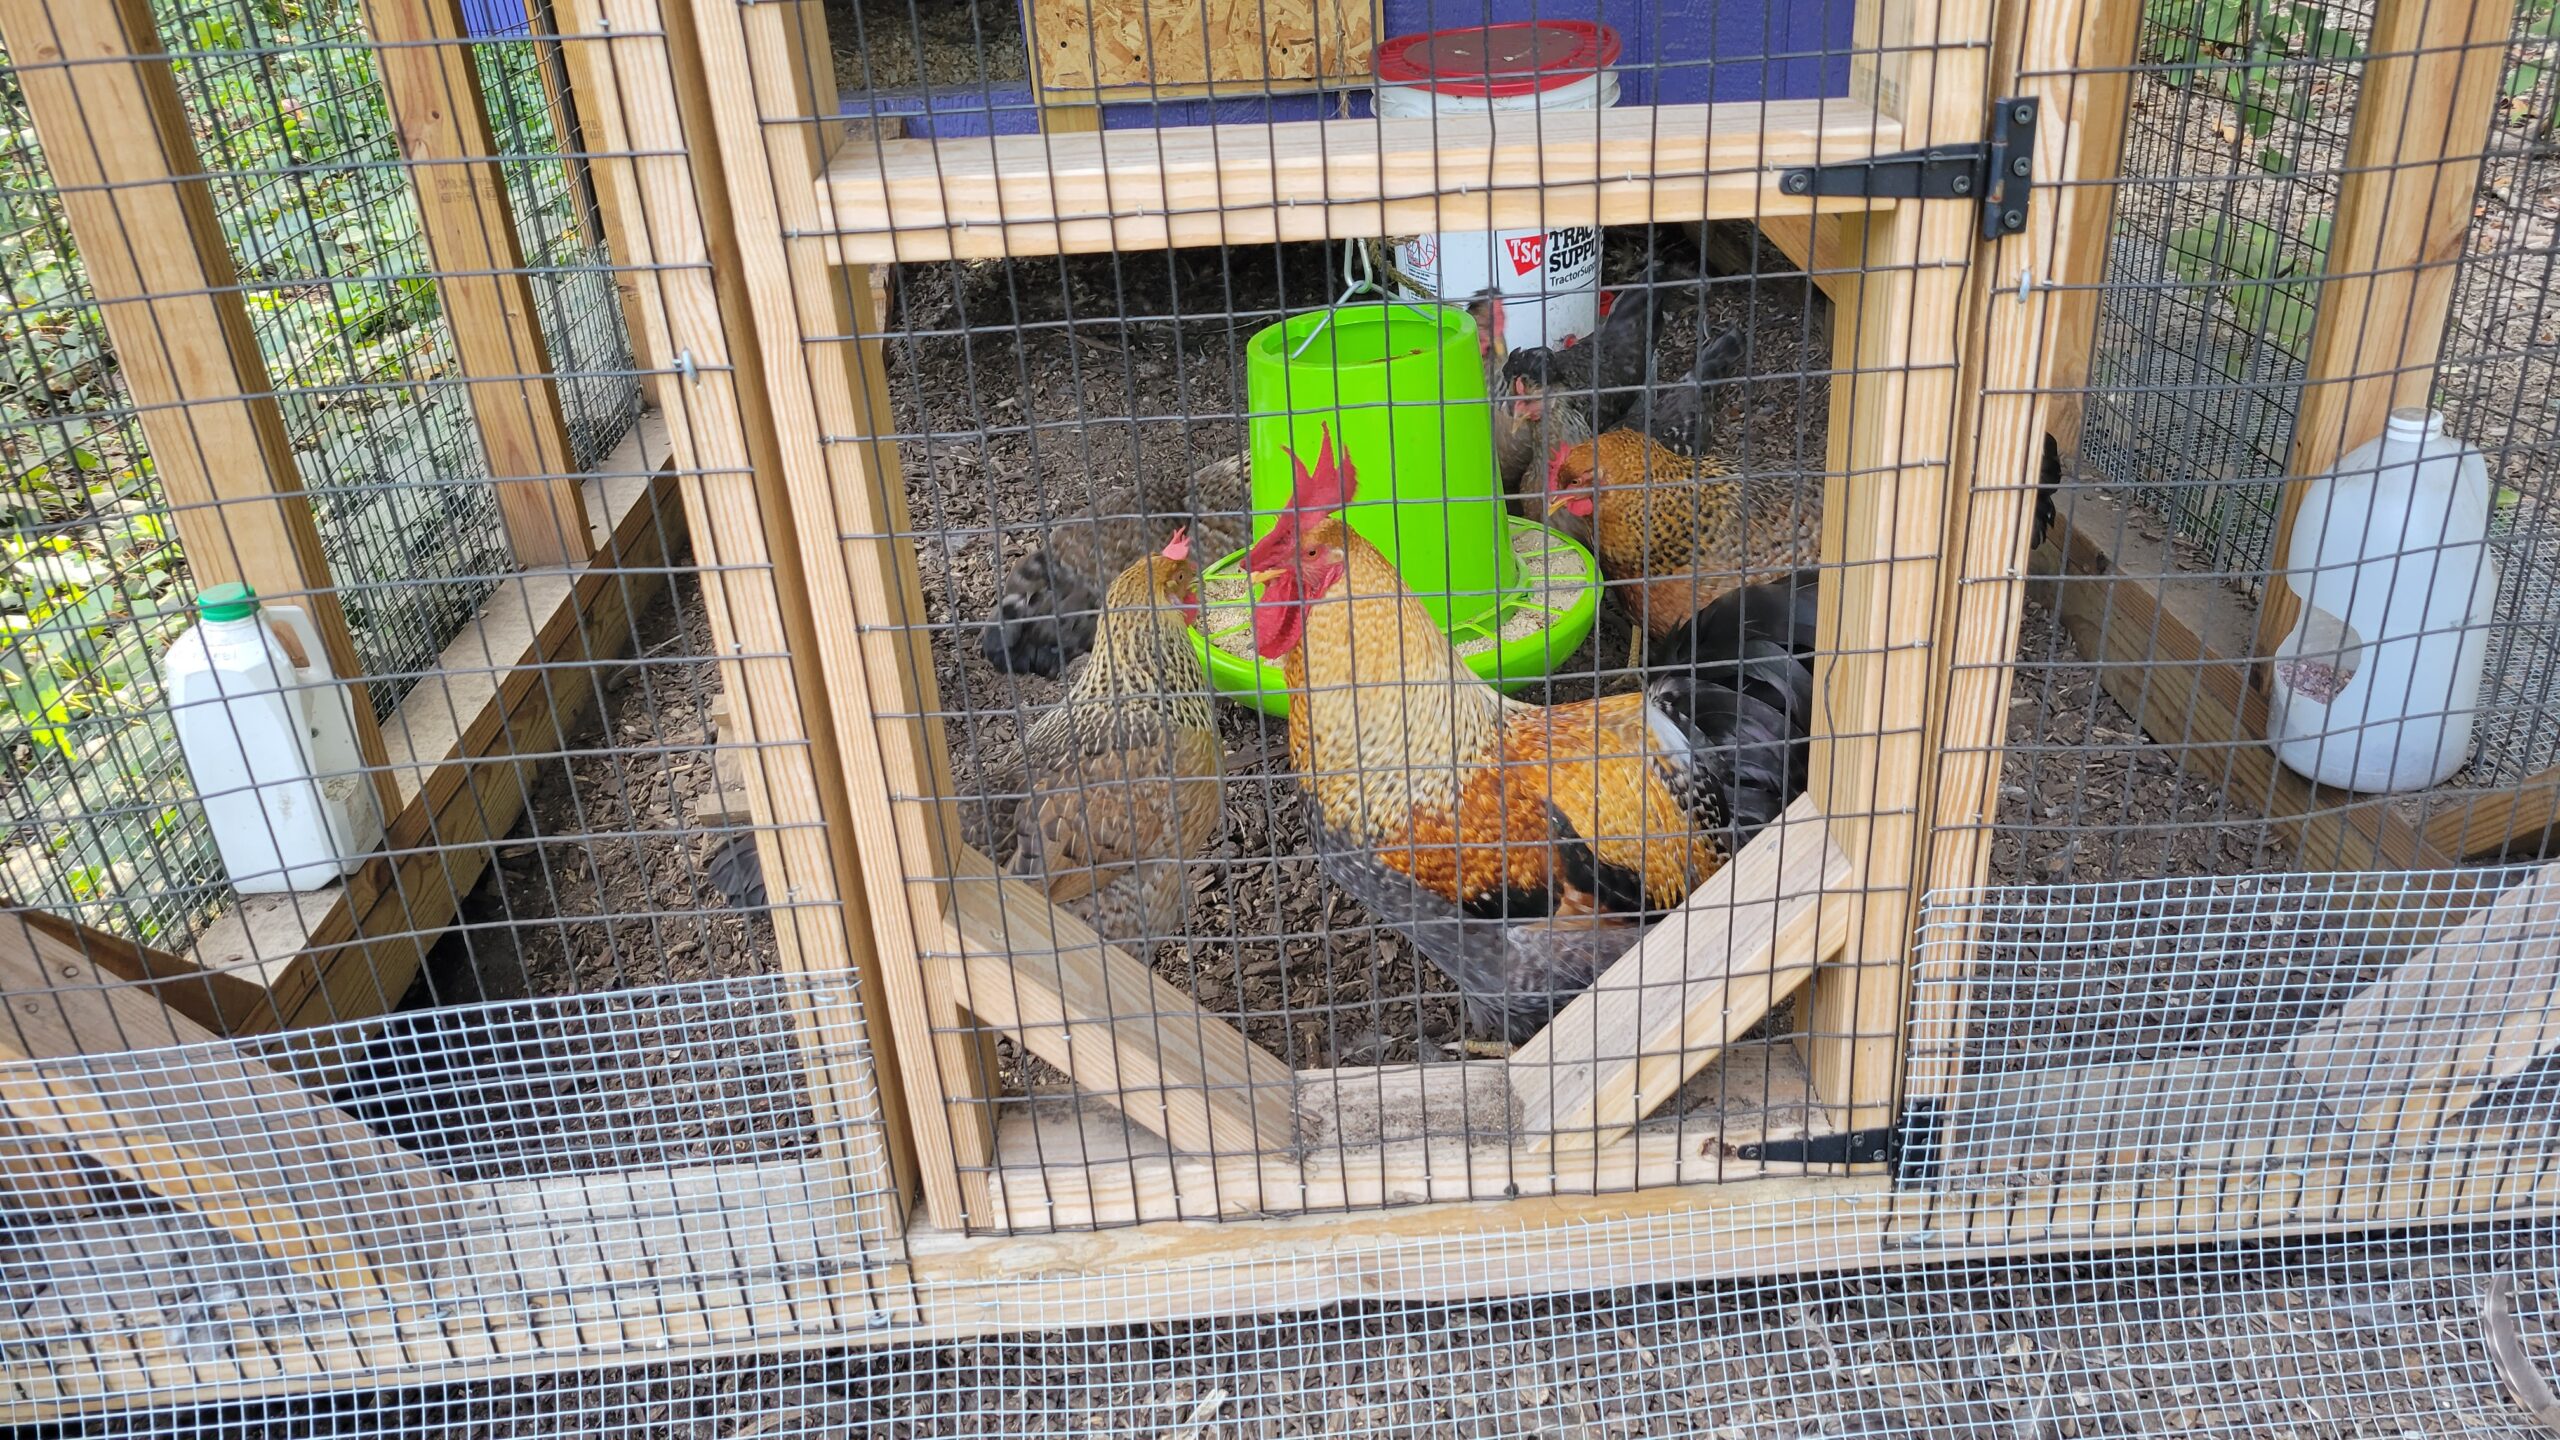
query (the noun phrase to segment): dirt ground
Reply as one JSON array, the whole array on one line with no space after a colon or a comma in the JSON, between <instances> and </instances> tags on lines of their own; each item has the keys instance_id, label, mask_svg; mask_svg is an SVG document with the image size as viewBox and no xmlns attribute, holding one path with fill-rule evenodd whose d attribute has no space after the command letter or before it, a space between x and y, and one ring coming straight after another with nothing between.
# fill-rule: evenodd
<instances>
[{"instance_id":1,"label":"dirt ground","mask_svg":"<svg viewBox=\"0 0 2560 1440\"><path fill-rule=\"evenodd\" d=\"M2118 1440L2441 1440L2542 1434L2506 1394L2482 1340L2481 1295L2491 1275L2513 1275L2528 1363L2550 1355L2548 1230L2498 1227L2429 1243L2305 1242L1999 1266L1953 1266L1615 1291L1539 1300L1402 1306L1350 1304L1303 1316L1229 1318L658 1367L244 1408L226 1415L221 1433L267 1437L435 1434L470 1440L525 1440L569 1432L644 1440L797 1440L849 1436L942 1440L1070 1435L1115 1440L1655 1440Z\"/></svg>"},{"instance_id":2,"label":"dirt ground","mask_svg":"<svg viewBox=\"0 0 2560 1440\"><path fill-rule=\"evenodd\" d=\"M976 643L1006 569L1045 534L1045 523L1125 484L1140 465L1189 469L1241 446L1244 340L1283 313L1330 298L1339 256L1320 247L907 269L889 359L915 527L964 827L972 844L1001 850L1018 792L1020 725L1063 695L1058 682L992 670ZM709 710L718 688L707 619L689 575L640 618L635 662L598 672L603 728L579 738L566 761L544 766L529 811L429 976L440 1001L574 994L772 970L769 921L730 909L703 864L729 833L695 824L714 777ZM1189 947L1166 947L1158 963L1199 1000L1299 1066L1437 1058L1459 1039L1454 1001L1441 977L1317 877L1281 725L1241 706L1220 706L1228 762L1226 838L1199 869ZM2281 868L2287 857L2232 821L2215 786L2181 774L2170 754L2147 746L2049 615L2031 608L2025 629L1992 879L2024 883ZM1749 380L1727 387L1717 414L1719 443L1742 466L1818 474L1826 415L1827 310L1799 276L1726 274L1669 320L1663 354L1689 354L1700 319L1750 336ZM1651 254L1698 266L1690 231L1613 231L1604 275L1614 283L1640 272ZM1547 699L1583 695L1624 650L1624 624L1609 606L1596 638L1560 669Z\"/></svg>"}]
</instances>

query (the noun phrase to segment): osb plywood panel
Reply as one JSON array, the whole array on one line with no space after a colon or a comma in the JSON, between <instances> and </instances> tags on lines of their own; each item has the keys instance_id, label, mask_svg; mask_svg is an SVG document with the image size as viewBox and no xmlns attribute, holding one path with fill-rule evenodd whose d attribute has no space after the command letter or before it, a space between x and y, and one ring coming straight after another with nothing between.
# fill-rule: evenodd
<instances>
[{"instance_id":1,"label":"osb plywood panel","mask_svg":"<svg viewBox=\"0 0 2560 1440\"><path fill-rule=\"evenodd\" d=\"M1267 81L1291 89L1322 78L1367 77L1376 24L1371 0L1025 0L1028 28L1042 88L1052 90L1196 88L1205 84L1251 90Z\"/></svg>"}]
</instances>

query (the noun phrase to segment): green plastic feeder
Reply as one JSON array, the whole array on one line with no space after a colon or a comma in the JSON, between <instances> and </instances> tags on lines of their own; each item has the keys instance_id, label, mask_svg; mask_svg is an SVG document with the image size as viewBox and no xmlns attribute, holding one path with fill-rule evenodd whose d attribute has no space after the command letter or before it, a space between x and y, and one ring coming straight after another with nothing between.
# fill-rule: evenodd
<instances>
[{"instance_id":1,"label":"green plastic feeder","mask_svg":"<svg viewBox=\"0 0 2560 1440\"><path fill-rule=\"evenodd\" d=\"M1337 450L1357 467L1357 499L1343 512L1349 525L1395 563L1407 584L1476 674L1508 689L1547 675L1587 639L1596 617L1601 575L1589 552L1569 537L1509 513L1494 459L1492 417L1474 320L1461 309L1395 302L1301 313L1254 335L1247 352L1250 480L1257 541L1288 507L1294 484L1293 451L1311 464L1329 427ZM1242 551L1212 560L1203 570L1199 647L1212 682L1220 691L1275 715L1287 711L1285 673L1250 652L1252 586L1244 580Z\"/></svg>"}]
</instances>

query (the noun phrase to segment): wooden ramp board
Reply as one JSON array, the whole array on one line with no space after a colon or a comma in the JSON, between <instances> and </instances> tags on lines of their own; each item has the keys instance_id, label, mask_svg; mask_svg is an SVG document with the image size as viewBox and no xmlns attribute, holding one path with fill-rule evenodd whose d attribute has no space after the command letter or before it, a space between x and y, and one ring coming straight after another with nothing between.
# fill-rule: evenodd
<instances>
[{"instance_id":1,"label":"wooden ramp board","mask_svg":"<svg viewBox=\"0 0 2560 1440\"><path fill-rule=\"evenodd\" d=\"M1853 160L1901 149L1902 125L1851 99L1830 99L1614 108L1587 112L1523 111L1381 120L1354 119L885 142L841 148L819 186L834 260L849 264L1131 250L1473 229L1657 223L1890 207L1891 200L1789 197L1778 188L1781 168Z\"/></svg>"},{"instance_id":2,"label":"wooden ramp board","mask_svg":"<svg viewBox=\"0 0 2560 1440\"><path fill-rule=\"evenodd\" d=\"M1846 943L1847 907L1824 900L1824 891L1848 885L1852 867L1830 840L1824 818L1809 795L1796 803L1568 1005L1507 1062L1512 1085L1523 1101L1522 1129L1533 1151L1595 1150L1614 1143L1810 978L1816 966Z\"/></svg>"},{"instance_id":3,"label":"wooden ramp board","mask_svg":"<svg viewBox=\"0 0 2560 1440\"><path fill-rule=\"evenodd\" d=\"M950 892L954 933L963 959L962 1003L984 1023L1010 1032L1035 1054L1072 1076L1079 1090L1107 1100L1140 1125L1192 1153L1252 1153L1286 1147L1295 1141L1294 1071L1226 1023L1202 1013L1194 999L1025 883L1004 877L985 854L964 846Z\"/></svg>"},{"instance_id":4,"label":"wooden ramp board","mask_svg":"<svg viewBox=\"0 0 2560 1440\"><path fill-rule=\"evenodd\" d=\"M2288 1061L2327 1106L2358 1131L2391 1133L2415 1139L2457 1116L2496 1083L2521 1072L2560 1040L2560 864L2546 866L2366 988L2288 1047Z\"/></svg>"},{"instance_id":5,"label":"wooden ramp board","mask_svg":"<svg viewBox=\"0 0 2560 1440\"><path fill-rule=\"evenodd\" d=\"M1824 1172L1802 1163L1744 1160L1734 1147L1828 1133L1803 1062L1790 1040L1738 1045L1701 1071L1679 1098L1616 1145L1563 1157L1532 1152L1503 1062L1478 1061L1300 1071L1297 1147L1256 1155L1184 1156L1108 1111L1085 1102L1045 1101L1008 1115L998 1131L997 1228L1041 1231L1177 1219L1227 1218L1610 1192Z\"/></svg>"},{"instance_id":6,"label":"wooden ramp board","mask_svg":"<svg viewBox=\"0 0 2560 1440\"><path fill-rule=\"evenodd\" d=\"M0 915L0 991L7 991L8 1025L0 1034L0 1107L23 1128L75 1148L104 1169L142 1186L337 1290L400 1297L438 1250L442 1232L468 1198L461 1187L265 1066L238 1055L205 1028L107 975L65 976L59 959L50 967L23 910ZM138 1051L136 1045L181 1047Z\"/></svg>"},{"instance_id":7,"label":"wooden ramp board","mask_svg":"<svg viewBox=\"0 0 2560 1440\"><path fill-rule=\"evenodd\" d=\"M418 1298L397 1306L364 1303L183 1210L133 1210L0 1236L0 1291L22 1300L0 1314L0 1423L28 1422L64 1409L152 1402L176 1388L207 1387L232 1399L368 1386L423 1365L480 1377L591 1365L603 1353L666 1356L684 1346L738 1354L861 1340L874 1318L905 1311L909 1299L887 1254L860 1249L835 1163L803 1157L493 1183L464 1207Z\"/></svg>"}]
</instances>

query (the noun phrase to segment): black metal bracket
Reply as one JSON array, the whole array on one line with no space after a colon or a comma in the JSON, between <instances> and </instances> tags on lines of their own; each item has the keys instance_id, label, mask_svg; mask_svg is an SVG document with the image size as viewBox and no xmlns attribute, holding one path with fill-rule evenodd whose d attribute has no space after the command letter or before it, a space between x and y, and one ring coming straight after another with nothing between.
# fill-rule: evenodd
<instances>
[{"instance_id":1,"label":"black metal bracket","mask_svg":"<svg viewBox=\"0 0 2560 1440\"><path fill-rule=\"evenodd\" d=\"M1938 1103L1928 1100L1911 1101L1898 1125L1801 1138L1773 1140L1735 1146L1731 1152L1736 1158L1764 1163L1818 1165L1887 1164L1898 1182L1927 1184L1937 1176L1941 1118Z\"/></svg>"},{"instance_id":2,"label":"black metal bracket","mask_svg":"<svg viewBox=\"0 0 2560 1440\"><path fill-rule=\"evenodd\" d=\"M1954 199L1974 201L1981 207L1981 238L1993 240L2024 231L2033 184L2034 144L2041 103L2031 96L1997 101L1986 128L1989 138L1980 144L1939 146L1838 163L1786 169L1779 176L1779 189L1790 196L1910 200Z\"/></svg>"}]
</instances>

